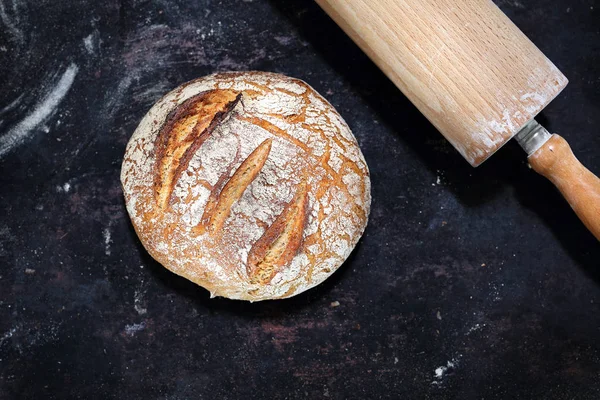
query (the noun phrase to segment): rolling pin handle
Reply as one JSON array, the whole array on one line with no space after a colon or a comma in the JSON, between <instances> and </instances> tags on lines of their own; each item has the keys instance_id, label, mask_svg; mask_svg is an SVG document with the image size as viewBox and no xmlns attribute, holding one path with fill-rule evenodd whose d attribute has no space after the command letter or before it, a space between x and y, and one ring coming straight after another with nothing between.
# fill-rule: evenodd
<instances>
[{"instance_id":1,"label":"rolling pin handle","mask_svg":"<svg viewBox=\"0 0 600 400\"><path fill-rule=\"evenodd\" d=\"M544 144L531 154L528 159L529 163L534 170L551 181L559 190L581 220L597 239L600 240L600 179L582 165L573 153L567 141L554 133Z\"/></svg>"}]
</instances>

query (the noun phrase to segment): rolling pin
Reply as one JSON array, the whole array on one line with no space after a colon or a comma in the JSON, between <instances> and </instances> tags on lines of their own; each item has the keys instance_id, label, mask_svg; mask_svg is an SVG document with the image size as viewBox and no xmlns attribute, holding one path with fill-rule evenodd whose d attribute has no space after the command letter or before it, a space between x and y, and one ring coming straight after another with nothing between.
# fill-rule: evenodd
<instances>
[{"instance_id":1,"label":"rolling pin","mask_svg":"<svg viewBox=\"0 0 600 400\"><path fill-rule=\"evenodd\" d=\"M479 166L514 136L527 153L529 163L533 169L554 183L589 230L600 240L600 180L579 162L564 139L556 134L552 135L533 118L561 92L569 81L557 68L510 20L491 0L315 0L329 15L379 67L388 77L450 142L473 167Z\"/></svg>"}]
</instances>

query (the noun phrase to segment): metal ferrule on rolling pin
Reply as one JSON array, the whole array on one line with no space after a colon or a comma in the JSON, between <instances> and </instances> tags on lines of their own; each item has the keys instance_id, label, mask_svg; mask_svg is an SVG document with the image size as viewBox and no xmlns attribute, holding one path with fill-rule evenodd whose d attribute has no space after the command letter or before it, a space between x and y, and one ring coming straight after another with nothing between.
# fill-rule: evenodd
<instances>
[{"instance_id":1,"label":"metal ferrule on rolling pin","mask_svg":"<svg viewBox=\"0 0 600 400\"><path fill-rule=\"evenodd\" d=\"M515 137L519 144L527 154L529 157L533 154L545 144L552 136L544 127L535 120L532 120L524 126Z\"/></svg>"}]
</instances>

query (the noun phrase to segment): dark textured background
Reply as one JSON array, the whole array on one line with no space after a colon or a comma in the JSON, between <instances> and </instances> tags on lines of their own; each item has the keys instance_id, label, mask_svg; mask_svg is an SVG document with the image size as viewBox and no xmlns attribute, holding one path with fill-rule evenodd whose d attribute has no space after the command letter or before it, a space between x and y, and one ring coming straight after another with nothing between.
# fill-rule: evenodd
<instances>
[{"instance_id":1,"label":"dark textured background","mask_svg":"<svg viewBox=\"0 0 600 400\"><path fill-rule=\"evenodd\" d=\"M550 184L528 169L523 152L512 142L479 169L472 169L312 1L304 0L175 0L135 1L0 0L0 145L6 149L0 157L0 399L65 399L69 398L172 399L422 398L427 399L600 399L600 245L585 229ZM334 276L317 288L289 300L253 304L210 298L206 291L164 270L141 248L126 214L119 182L119 170L126 143L144 113L162 94L181 83L216 70L268 69L304 79L329 99L345 117L359 141L372 172L373 208L367 232L348 262ZM497 3L563 71L572 83L543 113L541 119L553 131L563 133L585 165L600 173L600 0L504 0Z\"/></svg>"}]
</instances>

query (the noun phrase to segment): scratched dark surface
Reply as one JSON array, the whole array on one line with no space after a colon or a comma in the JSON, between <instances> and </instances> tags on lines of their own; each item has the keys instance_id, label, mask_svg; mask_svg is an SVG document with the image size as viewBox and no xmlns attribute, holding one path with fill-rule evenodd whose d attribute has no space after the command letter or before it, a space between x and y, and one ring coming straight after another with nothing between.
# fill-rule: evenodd
<instances>
[{"instance_id":1,"label":"scratched dark surface","mask_svg":"<svg viewBox=\"0 0 600 400\"><path fill-rule=\"evenodd\" d=\"M533 399L599 399L600 387L600 246L576 219L552 186L527 168L523 152L512 142L478 170L469 166L313 2L301 0L92 1L0 0L0 399L59 399L82 398L123 399L369 399ZM181 83L217 70L273 70L306 80L334 104L353 129L372 171L373 208L366 234L346 264L323 285L289 300L251 304L210 298L206 291L164 270L142 249L126 214L119 181L120 164L127 140L146 111L162 94ZM541 120L568 139L581 160L597 173L600 167L600 0L505 0L498 3L571 80L567 90L544 111Z\"/></svg>"}]
</instances>

